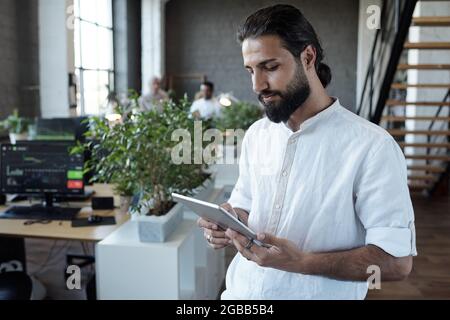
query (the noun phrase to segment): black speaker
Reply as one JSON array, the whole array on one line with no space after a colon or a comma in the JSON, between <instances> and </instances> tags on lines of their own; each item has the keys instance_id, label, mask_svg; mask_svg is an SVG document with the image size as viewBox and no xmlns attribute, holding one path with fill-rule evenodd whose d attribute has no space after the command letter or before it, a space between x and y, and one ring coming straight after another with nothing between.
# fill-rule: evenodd
<instances>
[{"instance_id":1,"label":"black speaker","mask_svg":"<svg viewBox=\"0 0 450 320\"><path fill-rule=\"evenodd\" d=\"M0 194L0 205L2 205L6 204L6 195L2 194Z\"/></svg>"},{"instance_id":2,"label":"black speaker","mask_svg":"<svg viewBox=\"0 0 450 320\"><path fill-rule=\"evenodd\" d=\"M92 209L95 210L103 210L114 209L114 201L113 197L92 197L91 203L92 205Z\"/></svg>"}]
</instances>

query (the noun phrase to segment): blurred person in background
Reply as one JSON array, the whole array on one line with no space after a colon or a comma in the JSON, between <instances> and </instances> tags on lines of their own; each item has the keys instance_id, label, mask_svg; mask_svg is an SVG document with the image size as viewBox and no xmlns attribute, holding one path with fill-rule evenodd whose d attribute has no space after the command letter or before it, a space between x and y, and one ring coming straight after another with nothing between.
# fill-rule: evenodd
<instances>
[{"instance_id":1,"label":"blurred person in background","mask_svg":"<svg viewBox=\"0 0 450 320\"><path fill-rule=\"evenodd\" d=\"M162 111L162 106L164 102L169 100L169 96L165 91L161 89L161 79L157 77L153 77L149 84L150 86L150 93L147 94L140 97L139 100L140 109L143 111L156 110L160 112Z\"/></svg>"},{"instance_id":2,"label":"blurred person in background","mask_svg":"<svg viewBox=\"0 0 450 320\"><path fill-rule=\"evenodd\" d=\"M201 92L202 98L195 100L191 107L190 112L193 114L194 118L199 119L208 120L208 119L220 117L221 113L221 107L219 101L213 96L214 90L214 83L206 81L202 83L200 88Z\"/></svg>"}]
</instances>

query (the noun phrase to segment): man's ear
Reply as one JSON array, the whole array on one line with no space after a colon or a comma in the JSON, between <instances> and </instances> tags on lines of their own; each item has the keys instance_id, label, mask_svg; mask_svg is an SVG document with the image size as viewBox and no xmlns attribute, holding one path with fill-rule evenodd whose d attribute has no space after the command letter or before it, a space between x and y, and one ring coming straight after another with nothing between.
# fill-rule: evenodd
<instances>
[{"instance_id":1,"label":"man's ear","mask_svg":"<svg viewBox=\"0 0 450 320\"><path fill-rule=\"evenodd\" d=\"M316 54L316 49L312 45L308 45L303 51L301 54L302 63L303 63L305 70L308 70L312 68L315 68Z\"/></svg>"}]
</instances>

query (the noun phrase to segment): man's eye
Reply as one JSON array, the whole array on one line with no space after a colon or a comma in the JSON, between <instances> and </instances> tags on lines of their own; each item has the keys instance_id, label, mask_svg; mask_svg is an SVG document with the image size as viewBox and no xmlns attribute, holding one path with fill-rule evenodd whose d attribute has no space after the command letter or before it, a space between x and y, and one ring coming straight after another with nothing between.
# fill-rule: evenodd
<instances>
[{"instance_id":1,"label":"man's eye","mask_svg":"<svg viewBox=\"0 0 450 320\"><path fill-rule=\"evenodd\" d=\"M250 69L245 69L251 74L253 74L253 71Z\"/></svg>"},{"instance_id":2,"label":"man's eye","mask_svg":"<svg viewBox=\"0 0 450 320\"><path fill-rule=\"evenodd\" d=\"M270 71L276 71L274 70L278 69L279 65L277 65L273 66L267 67L267 70Z\"/></svg>"}]
</instances>

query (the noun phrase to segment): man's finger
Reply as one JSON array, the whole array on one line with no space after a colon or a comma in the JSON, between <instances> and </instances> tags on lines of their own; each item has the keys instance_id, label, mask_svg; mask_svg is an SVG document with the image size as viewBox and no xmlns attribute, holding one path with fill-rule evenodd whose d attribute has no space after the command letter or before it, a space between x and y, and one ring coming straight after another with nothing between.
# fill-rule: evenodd
<instances>
[{"instance_id":1,"label":"man's finger","mask_svg":"<svg viewBox=\"0 0 450 320\"><path fill-rule=\"evenodd\" d=\"M235 239L232 241L236 248L242 256L248 260L255 262L256 262L260 259L250 250L252 249L246 249L240 242ZM247 242L248 244L248 239Z\"/></svg>"},{"instance_id":2,"label":"man's finger","mask_svg":"<svg viewBox=\"0 0 450 320\"><path fill-rule=\"evenodd\" d=\"M206 228L204 228L204 233L205 235L209 235L216 238L226 238L228 241L229 239L226 235L224 231L216 231Z\"/></svg>"},{"instance_id":3,"label":"man's finger","mask_svg":"<svg viewBox=\"0 0 450 320\"><path fill-rule=\"evenodd\" d=\"M228 203L224 203L219 206L225 209L225 210L230 211L232 210L232 206Z\"/></svg>"},{"instance_id":4,"label":"man's finger","mask_svg":"<svg viewBox=\"0 0 450 320\"><path fill-rule=\"evenodd\" d=\"M202 218L199 218L197 222L198 226L201 227L210 229L214 230L218 230L219 229L217 225L216 224L206 220Z\"/></svg>"},{"instance_id":5,"label":"man's finger","mask_svg":"<svg viewBox=\"0 0 450 320\"><path fill-rule=\"evenodd\" d=\"M229 203L223 203L223 204L219 206L223 208L232 215L239 219L239 217L233 208Z\"/></svg>"},{"instance_id":6,"label":"man's finger","mask_svg":"<svg viewBox=\"0 0 450 320\"><path fill-rule=\"evenodd\" d=\"M251 250L258 259L259 259L266 256L268 251L268 248L263 247L256 244L253 244L252 248L251 246Z\"/></svg>"},{"instance_id":7,"label":"man's finger","mask_svg":"<svg viewBox=\"0 0 450 320\"><path fill-rule=\"evenodd\" d=\"M257 235L257 240L258 240L266 244L278 246L282 244L282 241L283 239L275 237L274 235L267 233L261 233Z\"/></svg>"},{"instance_id":8,"label":"man's finger","mask_svg":"<svg viewBox=\"0 0 450 320\"><path fill-rule=\"evenodd\" d=\"M220 245L225 245L225 246L229 244L229 240L225 238L210 238L212 239L208 242L211 244Z\"/></svg>"},{"instance_id":9,"label":"man's finger","mask_svg":"<svg viewBox=\"0 0 450 320\"><path fill-rule=\"evenodd\" d=\"M244 246L248 243L248 238L237 232L233 230L229 229L227 229L225 233L229 238L234 240L234 239L238 241Z\"/></svg>"},{"instance_id":10,"label":"man's finger","mask_svg":"<svg viewBox=\"0 0 450 320\"><path fill-rule=\"evenodd\" d=\"M223 245L209 244L209 246L216 250L221 249L227 247L227 245Z\"/></svg>"},{"instance_id":11,"label":"man's finger","mask_svg":"<svg viewBox=\"0 0 450 320\"><path fill-rule=\"evenodd\" d=\"M227 229L227 235L232 239L233 243L238 251L242 253L245 253L246 249L248 252L248 249L246 247L249 243L250 240L244 236L236 232L229 232Z\"/></svg>"}]
</instances>

